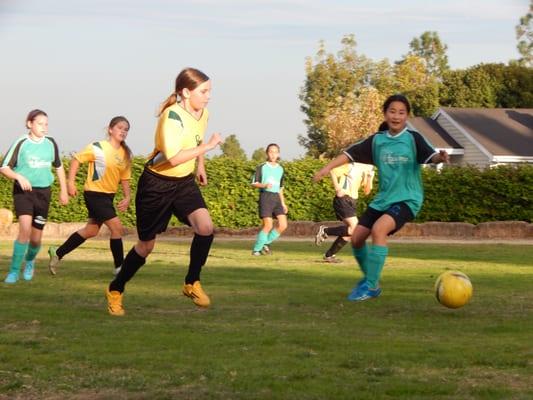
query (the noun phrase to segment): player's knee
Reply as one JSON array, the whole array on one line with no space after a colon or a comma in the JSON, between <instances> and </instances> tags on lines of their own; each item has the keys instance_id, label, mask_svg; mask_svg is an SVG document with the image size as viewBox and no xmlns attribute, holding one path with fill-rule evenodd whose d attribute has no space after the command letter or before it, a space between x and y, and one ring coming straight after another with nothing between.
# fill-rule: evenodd
<instances>
[{"instance_id":1,"label":"player's knee","mask_svg":"<svg viewBox=\"0 0 533 400\"><path fill-rule=\"evenodd\" d=\"M195 232L197 234L203 236L209 236L213 234L214 230L214 228L212 224L200 224L196 227Z\"/></svg>"}]
</instances>

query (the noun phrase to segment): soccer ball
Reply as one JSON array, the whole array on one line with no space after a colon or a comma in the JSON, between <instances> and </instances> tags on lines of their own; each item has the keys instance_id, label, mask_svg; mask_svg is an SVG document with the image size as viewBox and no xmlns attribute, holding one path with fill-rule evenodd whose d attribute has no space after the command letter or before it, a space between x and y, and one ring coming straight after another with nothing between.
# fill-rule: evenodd
<instances>
[{"instance_id":1,"label":"soccer ball","mask_svg":"<svg viewBox=\"0 0 533 400\"><path fill-rule=\"evenodd\" d=\"M467 275L459 271L446 271L439 276L435 284L435 295L438 301L443 305L449 308L459 308L468 303L473 293L473 288L470 280Z\"/></svg>"}]
</instances>

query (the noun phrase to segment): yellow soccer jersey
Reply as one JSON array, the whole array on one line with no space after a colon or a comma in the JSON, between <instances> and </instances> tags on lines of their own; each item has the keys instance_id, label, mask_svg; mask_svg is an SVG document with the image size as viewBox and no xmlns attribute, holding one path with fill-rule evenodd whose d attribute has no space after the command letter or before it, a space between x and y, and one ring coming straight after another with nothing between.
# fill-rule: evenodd
<instances>
[{"instance_id":1,"label":"yellow soccer jersey","mask_svg":"<svg viewBox=\"0 0 533 400\"><path fill-rule=\"evenodd\" d=\"M191 114L183 108L177 102L175 104L165 109L159 118L155 136L155 148L148 158L147 168L161 175L172 177L184 177L194 172L195 168L196 158L175 166L173 168L168 161L180 151L190 149L196 147L202 143L207 126L208 118L208 110L204 109L202 115L198 120Z\"/></svg>"},{"instance_id":2,"label":"yellow soccer jersey","mask_svg":"<svg viewBox=\"0 0 533 400\"><path fill-rule=\"evenodd\" d=\"M366 176L373 176L373 166L368 164L356 163L348 163L334 169L332 171L344 192L354 199L358 199L358 191Z\"/></svg>"},{"instance_id":3,"label":"yellow soccer jersey","mask_svg":"<svg viewBox=\"0 0 533 400\"><path fill-rule=\"evenodd\" d=\"M106 193L116 193L120 182L131 178L131 163L128 162L126 151L122 146L116 149L106 140L91 143L84 149L74 155L75 159L82 163L88 162L88 173L84 188L85 191L92 191Z\"/></svg>"}]
</instances>

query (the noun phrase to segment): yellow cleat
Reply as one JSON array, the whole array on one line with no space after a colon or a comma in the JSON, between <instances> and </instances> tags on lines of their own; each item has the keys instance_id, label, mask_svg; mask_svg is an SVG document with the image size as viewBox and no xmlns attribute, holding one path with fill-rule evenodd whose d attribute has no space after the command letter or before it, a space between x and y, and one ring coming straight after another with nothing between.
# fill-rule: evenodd
<instances>
[{"instance_id":1,"label":"yellow cleat","mask_svg":"<svg viewBox=\"0 0 533 400\"><path fill-rule=\"evenodd\" d=\"M122 305L122 298L123 294L117 291L109 291L107 288L106 292L106 296L108 304L108 311L110 315L117 316L121 316L125 315L125 311Z\"/></svg>"},{"instance_id":2,"label":"yellow cleat","mask_svg":"<svg viewBox=\"0 0 533 400\"><path fill-rule=\"evenodd\" d=\"M196 281L192 284L184 284L182 294L192 299L195 304L200 307L209 307L210 303L210 299L209 298L202 288L200 281Z\"/></svg>"}]
</instances>

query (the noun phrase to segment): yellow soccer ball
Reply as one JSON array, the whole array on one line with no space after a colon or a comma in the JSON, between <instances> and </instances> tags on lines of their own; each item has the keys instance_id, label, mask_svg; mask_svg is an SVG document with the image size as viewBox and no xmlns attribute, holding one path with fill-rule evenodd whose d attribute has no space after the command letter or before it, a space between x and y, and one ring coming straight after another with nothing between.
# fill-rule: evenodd
<instances>
[{"instance_id":1,"label":"yellow soccer ball","mask_svg":"<svg viewBox=\"0 0 533 400\"><path fill-rule=\"evenodd\" d=\"M435 295L438 301L443 305L449 308L459 308L467 304L471 298L473 293L473 287L469 278L467 275L459 271L446 271L437 278L435 285Z\"/></svg>"}]
</instances>

